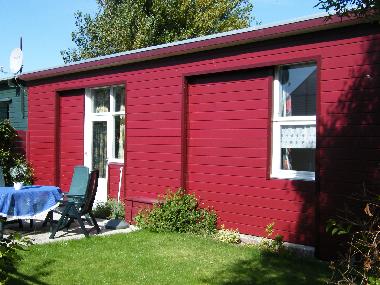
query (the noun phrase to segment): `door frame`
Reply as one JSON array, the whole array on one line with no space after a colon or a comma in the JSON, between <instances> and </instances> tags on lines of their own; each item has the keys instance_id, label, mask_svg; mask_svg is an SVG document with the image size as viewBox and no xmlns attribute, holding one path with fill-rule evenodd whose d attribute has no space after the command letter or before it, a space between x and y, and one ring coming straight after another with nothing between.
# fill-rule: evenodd
<instances>
[{"instance_id":1,"label":"door frame","mask_svg":"<svg viewBox=\"0 0 380 285\"><path fill-rule=\"evenodd\" d=\"M115 158L115 117L120 116L124 116L124 121L126 117L125 102L124 100L124 110L115 111L116 103L116 95L115 90L119 87L124 87L124 96L126 96L125 85L123 84L117 84L115 85L109 85L90 88L85 88L85 101L84 124L84 165L92 169L93 126L93 122L107 122L107 150L105 170L105 178L99 178L98 193L96 197L96 201L106 201L108 196L108 182L109 178L108 167L110 163L124 163L124 159ZM96 113L92 112L92 91L98 89L103 89L105 88L110 89L110 107L108 112L100 113Z\"/></svg>"},{"instance_id":2,"label":"door frame","mask_svg":"<svg viewBox=\"0 0 380 285\"><path fill-rule=\"evenodd\" d=\"M108 165L110 157L112 157L112 148L110 147L112 144L112 130L111 125L113 122L112 117L105 113L103 115L102 113L94 115L92 111L92 90L97 89L104 88L108 87L100 87L98 88L86 88L85 93L85 102L84 125L84 165L88 167L92 170L93 133L93 122L107 122L107 150L105 170L105 178L98 178L98 191L96 197L96 201L100 201L103 202L107 201L108 191ZM111 105L114 102L110 102Z\"/></svg>"}]
</instances>

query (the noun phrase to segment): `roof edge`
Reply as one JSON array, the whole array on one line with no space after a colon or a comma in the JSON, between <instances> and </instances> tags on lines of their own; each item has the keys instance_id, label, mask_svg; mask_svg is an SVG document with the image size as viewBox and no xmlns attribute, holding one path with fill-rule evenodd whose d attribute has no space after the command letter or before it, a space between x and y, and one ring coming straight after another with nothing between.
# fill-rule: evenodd
<instances>
[{"instance_id":1,"label":"roof edge","mask_svg":"<svg viewBox=\"0 0 380 285\"><path fill-rule=\"evenodd\" d=\"M252 42L260 41L322 30L368 22L368 20L356 18L333 16L326 22L327 13L320 13L314 15L296 18L288 21L276 22L261 26L251 27L209 35L149 47L98 57L88 59L59 66L28 72L18 76L25 81L30 81L86 71L121 65L135 62L144 61L176 55L191 53Z\"/></svg>"}]
</instances>

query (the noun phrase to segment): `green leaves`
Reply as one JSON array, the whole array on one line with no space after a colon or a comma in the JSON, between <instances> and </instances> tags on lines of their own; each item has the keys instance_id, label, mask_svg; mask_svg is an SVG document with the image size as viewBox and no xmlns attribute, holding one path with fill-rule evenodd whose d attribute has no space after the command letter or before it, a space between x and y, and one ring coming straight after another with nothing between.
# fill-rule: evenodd
<instances>
[{"instance_id":1,"label":"green leaves","mask_svg":"<svg viewBox=\"0 0 380 285\"><path fill-rule=\"evenodd\" d=\"M336 236L345 235L340 239L343 252L335 262L331 268L333 273L330 282L334 284L380 284L380 248L380 201L377 186L374 191L369 190L364 182L362 192L357 193L344 197L345 209L334 219L327 220L326 230Z\"/></svg>"},{"instance_id":2,"label":"green leaves","mask_svg":"<svg viewBox=\"0 0 380 285\"><path fill-rule=\"evenodd\" d=\"M168 191L161 199L163 202L153 205L152 209L144 209L134 218L138 226L145 229L156 232L178 232L183 233L208 234L213 234L216 229L216 223L217 217L215 212L207 208L199 208L198 202L195 196L191 194L186 194L184 190L180 188L177 192Z\"/></svg>"},{"instance_id":3,"label":"green leaves","mask_svg":"<svg viewBox=\"0 0 380 285\"><path fill-rule=\"evenodd\" d=\"M345 225L341 223L338 223L336 220L332 219L327 220L326 231L327 232L331 233L331 235L344 235L350 233L350 232L352 225L349 224Z\"/></svg>"},{"instance_id":4,"label":"green leaves","mask_svg":"<svg viewBox=\"0 0 380 285\"><path fill-rule=\"evenodd\" d=\"M21 256L20 256L18 251L23 250L27 250L27 247L32 244L32 243L28 237L22 237L20 234L16 233L10 235L6 238L0 240L0 284L6 284L9 277L9 274L15 271L15 267L17 263L21 260Z\"/></svg>"},{"instance_id":5,"label":"green leaves","mask_svg":"<svg viewBox=\"0 0 380 285\"><path fill-rule=\"evenodd\" d=\"M380 10L380 0L319 0L315 6L330 13L335 13L339 16L356 16L360 17L375 16L379 20Z\"/></svg>"},{"instance_id":6,"label":"green leaves","mask_svg":"<svg viewBox=\"0 0 380 285\"><path fill-rule=\"evenodd\" d=\"M5 120L0 122L0 137L2 138L0 141L0 149L2 149L4 151L9 151L11 150L11 146L15 144L17 136L17 134L14 128L13 128L8 120Z\"/></svg>"},{"instance_id":7,"label":"green leaves","mask_svg":"<svg viewBox=\"0 0 380 285\"><path fill-rule=\"evenodd\" d=\"M272 240L272 236L273 236L275 232L274 228L275 226L275 222L271 222L273 223L270 223L265 227L266 237L261 240L259 244L259 247L262 251L267 252L278 254L282 253L285 249L284 242L283 240L284 238L281 234L276 234L274 238Z\"/></svg>"},{"instance_id":8,"label":"green leaves","mask_svg":"<svg viewBox=\"0 0 380 285\"><path fill-rule=\"evenodd\" d=\"M102 202L98 203L93 211L95 217L103 219L124 219L125 217L125 206L123 202L119 202L115 199L110 199L106 202Z\"/></svg>"},{"instance_id":9,"label":"green leaves","mask_svg":"<svg viewBox=\"0 0 380 285\"><path fill-rule=\"evenodd\" d=\"M12 185L13 182L23 182L27 185L31 185L33 181L33 170L31 166L27 162L24 156L17 152L16 143L17 133L8 120L0 122L0 165L3 169L4 177L6 185ZM20 181L14 181L10 175L10 171L12 167L17 167L20 166L23 170L23 174Z\"/></svg>"},{"instance_id":10,"label":"green leaves","mask_svg":"<svg viewBox=\"0 0 380 285\"><path fill-rule=\"evenodd\" d=\"M241 242L240 237L240 235L238 229L235 230L231 229L227 229L223 226L225 225L221 225L221 229L216 232L214 236L215 239L222 242L227 243L237 244Z\"/></svg>"},{"instance_id":11,"label":"green leaves","mask_svg":"<svg viewBox=\"0 0 380 285\"><path fill-rule=\"evenodd\" d=\"M251 14L253 7L249 0L222 0L218 1L210 0L98 0L99 12L93 16L79 12L75 13L75 24L77 29L72 34L72 39L77 48L60 51L66 63L94 57L166 43L236 29L248 27L253 20Z\"/></svg>"}]
</instances>

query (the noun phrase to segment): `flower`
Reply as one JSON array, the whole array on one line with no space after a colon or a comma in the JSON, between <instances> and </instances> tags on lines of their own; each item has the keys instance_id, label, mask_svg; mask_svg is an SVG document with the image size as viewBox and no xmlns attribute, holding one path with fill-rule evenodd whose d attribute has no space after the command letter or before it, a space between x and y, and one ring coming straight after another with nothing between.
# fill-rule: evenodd
<instances>
[{"instance_id":1,"label":"flower","mask_svg":"<svg viewBox=\"0 0 380 285\"><path fill-rule=\"evenodd\" d=\"M11 168L9 173L12 178L14 182L23 182L25 178L26 178L28 173L28 169L26 165L24 164L20 164Z\"/></svg>"}]
</instances>

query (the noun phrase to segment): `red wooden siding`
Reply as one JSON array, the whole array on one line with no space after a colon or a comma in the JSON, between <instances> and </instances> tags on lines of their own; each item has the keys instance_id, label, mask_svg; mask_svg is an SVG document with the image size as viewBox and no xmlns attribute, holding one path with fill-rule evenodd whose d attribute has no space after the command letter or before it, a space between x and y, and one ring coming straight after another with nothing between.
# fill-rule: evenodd
<instances>
[{"instance_id":1,"label":"red wooden siding","mask_svg":"<svg viewBox=\"0 0 380 285\"><path fill-rule=\"evenodd\" d=\"M83 165L84 155L84 89L79 90L72 90L58 93L59 99L59 128L58 132L59 144L58 152L59 158L59 176L58 174L60 188L64 191L68 191L69 189L73 173L73 170L76 165Z\"/></svg>"},{"instance_id":2,"label":"red wooden siding","mask_svg":"<svg viewBox=\"0 0 380 285\"><path fill-rule=\"evenodd\" d=\"M56 151L56 127L58 115L56 111L56 93L53 88L50 92L42 91L37 87L30 87L28 90L28 112L29 140L29 158L35 171L35 175L36 179L35 184L46 185L56 185L57 158Z\"/></svg>"},{"instance_id":3,"label":"red wooden siding","mask_svg":"<svg viewBox=\"0 0 380 285\"><path fill-rule=\"evenodd\" d=\"M223 70L270 68L283 63L317 60L319 65L320 91L318 95L317 125L317 151L316 192L313 184L300 181L268 179L269 102L265 90L254 94L239 92L240 101L230 101L229 97L233 90L214 88L206 97L198 96L191 90L188 107L190 112L189 161L188 177L192 191L198 193L206 203L214 206L227 226L236 227L243 233L261 233L265 225L272 220L289 241L316 245L322 254L327 254L329 237L324 232L326 218L334 214L331 209L338 205L333 198L338 193L359 189L363 180L379 178L376 168L380 160L379 96L380 36L378 25L362 24L356 26L323 31L198 53L150 61L102 70L84 72L30 83L29 94L30 159L36 171L39 184L54 184L57 177L57 105L56 91L125 83L127 94L126 154L125 165L125 194L128 214L136 213L133 204L140 203L139 197L154 198L168 187L175 188L180 186L183 168L182 128L184 89L184 78L190 78L190 89L202 83L191 82L191 78L211 78L208 74ZM240 136L253 139L241 140L239 151L225 147L222 139L234 137L236 128L242 129ZM315 216L318 224L314 228L314 213L316 208L320 215ZM206 147L210 160L203 156ZM208 144L204 144L200 138L208 139ZM211 93L216 93L214 103ZM248 85L248 91L255 89ZM229 131L218 131L223 128Z\"/></svg>"},{"instance_id":4,"label":"red wooden siding","mask_svg":"<svg viewBox=\"0 0 380 285\"><path fill-rule=\"evenodd\" d=\"M318 144L319 148L320 182L320 220L319 224L320 236L320 243L324 245L319 248L319 256L328 257L332 254L331 238L325 234L325 225L327 220L337 214L336 210L342 207L343 195L361 192L363 188L363 181L371 191L378 191L380 178L379 166L380 160L380 129L379 125L380 111L380 39L379 30L376 33L361 41L353 40L348 49L340 49L337 55L330 54L323 61L323 67L321 73L321 88L320 115Z\"/></svg>"},{"instance_id":5,"label":"red wooden siding","mask_svg":"<svg viewBox=\"0 0 380 285\"><path fill-rule=\"evenodd\" d=\"M267 146L270 141L270 130L267 123L271 120L270 106L273 68L264 70L256 69L230 73L223 73L211 76L199 76L189 81L188 94L188 142L187 189L196 194L204 204L211 206L217 211L220 218L219 222L229 228L236 228L248 234L260 236L265 234L265 226L272 222L276 222L276 230L288 240L295 240L300 243L307 244L314 244L314 208L304 208L305 199L310 203L315 194L313 181L308 183L309 189L303 192L299 191L287 198L285 192L297 190L290 184L284 185L283 189L271 188L273 183L268 176L268 167L270 163L270 150ZM300 235L298 221L302 215L304 222L302 235Z\"/></svg>"},{"instance_id":6,"label":"red wooden siding","mask_svg":"<svg viewBox=\"0 0 380 285\"><path fill-rule=\"evenodd\" d=\"M140 201L142 197L155 199L158 193L162 193L168 188L176 188L180 186L181 168L181 95L182 90L181 77L169 78L155 78L148 74L146 75L152 80L146 80L144 75L138 75L133 79L127 81L127 104L126 163L125 167L126 181L126 194L127 200L136 202L132 205L139 205L136 201Z\"/></svg>"},{"instance_id":7,"label":"red wooden siding","mask_svg":"<svg viewBox=\"0 0 380 285\"><path fill-rule=\"evenodd\" d=\"M138 197L140 198L136 197L132 199L128 199L126 203L126 220L130 223L134 223L133 217L135 217L139 212L140 211L147 208L151 208L153 204L157 202L157 199L152 198Z\"/></svg>"},{"instance_id":8,"label":"red wooden siding","mask_svg":"<svg viewBox=\"0 0 380 285\"><path fill-rule=\"evenodd\" d=\"M118 192L119 188L120 172L120 168L123 167L123 164L117 163L110 163L108 167L108 197L112 198L117 199ZM121 183L120 199L123 200L124 198L124 180L122 176ZM123 168L123 172L124 174L124 170Z\"/></svg>"}]
</instances>

